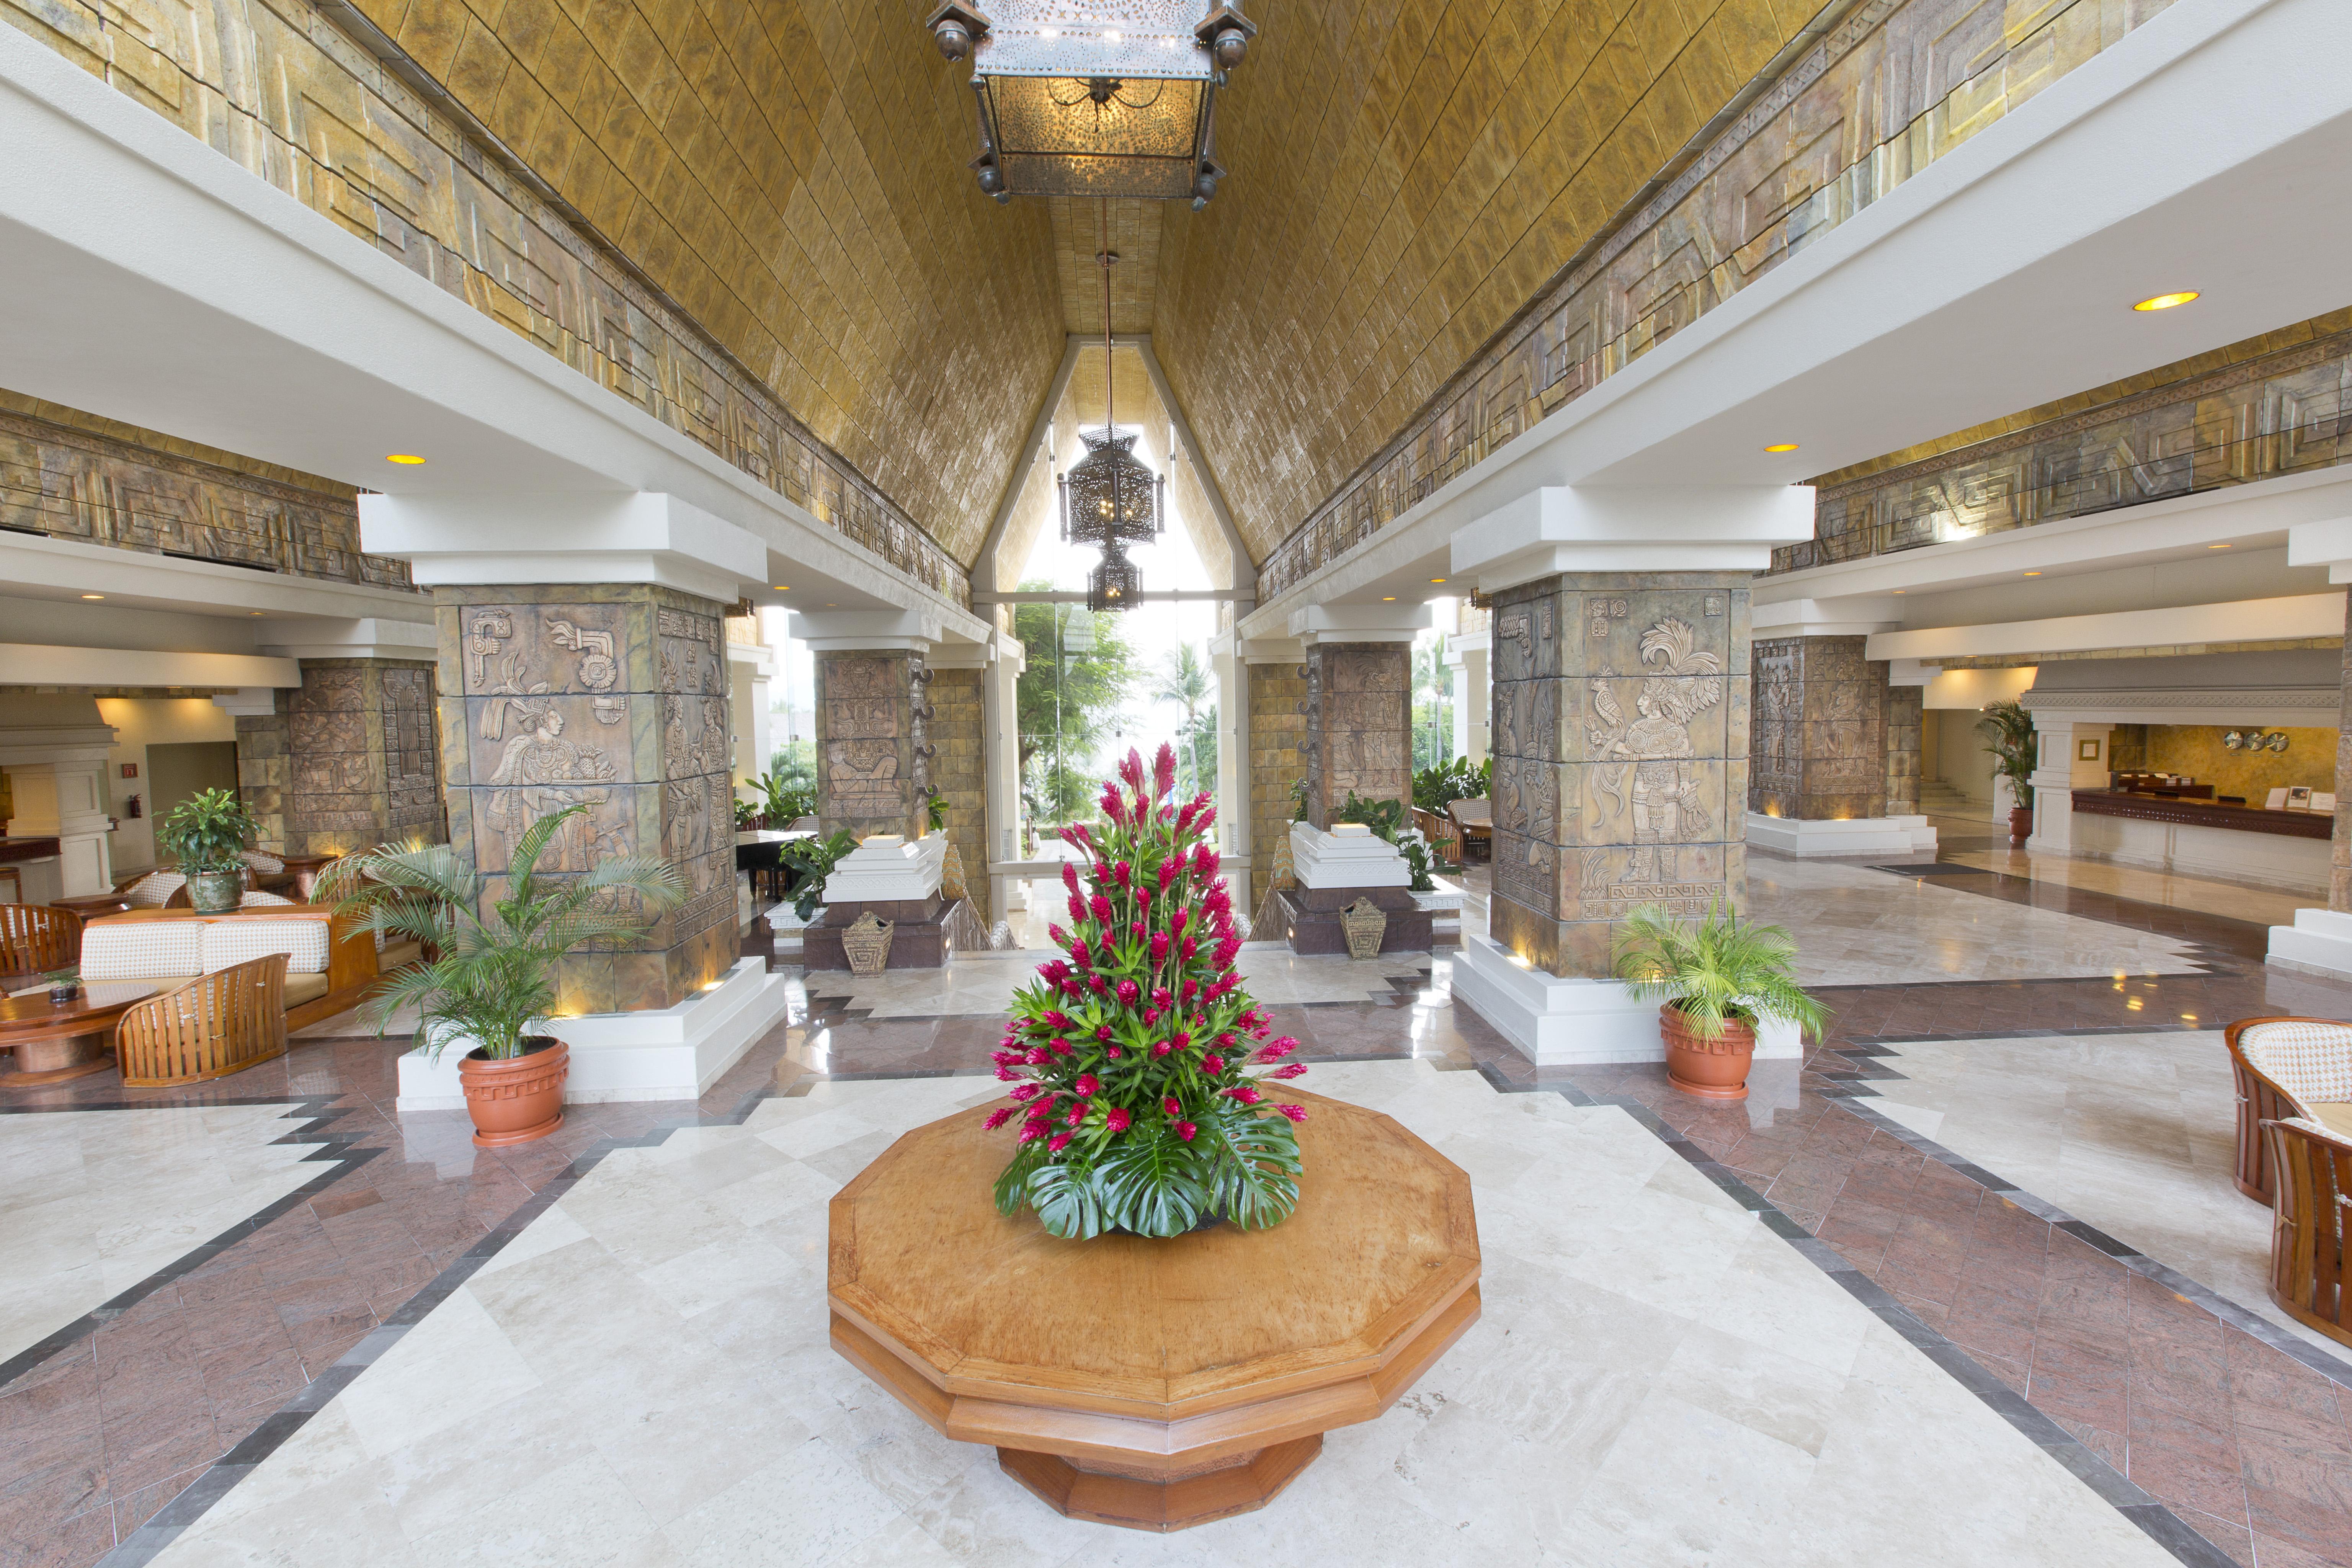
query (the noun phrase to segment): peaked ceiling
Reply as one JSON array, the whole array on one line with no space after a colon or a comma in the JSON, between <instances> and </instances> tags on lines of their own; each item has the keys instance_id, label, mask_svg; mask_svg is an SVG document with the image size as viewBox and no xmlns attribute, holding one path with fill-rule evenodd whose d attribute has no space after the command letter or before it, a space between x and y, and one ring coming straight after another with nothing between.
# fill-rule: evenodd
<instances>
[{"instance_id":1,"label":"peaked ceiling","mask_svg":"<svg viewBox=\"0 0 2352 1568\"><path fill-rule=\"evenodd\" d=\"M1150 333L1255 555L1264 553L1414 415L1820 8L1820 0L1479 0L1446 7L1320 0L1255 0L1259 37L1219 103L1219 155L1234 173L1202 215L1179 203L987 200L966 167L976 145L967 67L941 60L920 32L923 0L863 6L763 0L353 0L353 4L688 314L963 562L974 557L1070 333L1101 331L1100 225L1109 226L1115 332Z\"/></svg>"}]
</instances>

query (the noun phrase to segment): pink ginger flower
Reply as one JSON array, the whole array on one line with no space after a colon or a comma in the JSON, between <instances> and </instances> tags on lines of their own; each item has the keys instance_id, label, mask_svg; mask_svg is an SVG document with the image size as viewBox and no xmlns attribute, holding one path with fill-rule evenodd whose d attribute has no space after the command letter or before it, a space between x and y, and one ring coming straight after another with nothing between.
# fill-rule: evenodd
<instances>
[{"instance_id":1,"label":"pink ginger flower","mask_svg":"<svg viewBox=\"0 0 2352 1568\"><path fill-rule=\"evenodd\" d=\"M1191 1033L1180 1031L1172 1037L1171 1043L1173 1047L1181 1049L1189 1047L1192 1042Z\"/></svg>"},{"instance_id":2,"label":"pink ginger flower","mask_svg":"<svg viewBox=\"0 0 2352 1568\"><path fill-rule=\"evenodd\" d=\"M1239 1085L1223 1091L1227 1096L1246 1106L1252 1106L1260 1103L1264 1097L1255 1088L1248 1085Z\"/></svg>"},{"instance_id":3,"label":"pink ginger flower","mask_svg":"<svg viewBox=\"0 0 2352 1568\"><path fill-rule=\"evenodd\" d=\"M1049 938L1058 946L1068 947L1070 943L1069 933L1057 924L1049 924L1048 931Z\"/></svg>"},{"instance_id":4,"label":"pink ginger flower","mask_svg":"<svg viewBox=\"0 0 2352 1568\"><path fill-rule=\"evenodd\" d=\"M1115 1044L1107 1048L1107 1056L1111 1058L1119 1058L1122 1055L1122 1048Z\"/></svg>"},{"instance_id":5,"label":"pink ginger flower","mask_svg":"<svg viewBox=\"0 0 2352 1568\"><path fill-rule=\"evenodd\" d=\"M1303 1123L1307 1118L1307 1113L1304 1107L1293 1104L1276 1104L1275 1108L1277 1111L1294 1123Z\"/></svg>"},{"instance_id":6,"label":"pink ginger flower","mask_svg":"<svg viewBox=\"0 0 2352 1568\"><path fill-rule=\"evenodd\" d=\"M1204 807L1202 813L1195 822L1195 831L1205 834L1216 818L1217 811L1213 805Z\"/></svg>"},{"instance_id":7,"label":"pink ginger flower","mask_svg":"<svg viewBox=\"0 0 2352 1568\"><path fill-rule=\"evenodd\" d=\"M1166 932L1153 933L1150 939L1150 962L1156 965L1165 961L1170 948L1170 938Z\"/></svg>"},{"instance_id":8,"label":"pink ginger flower","mask_svg":"<svg viewBox=\"0 0 2352 1568\"><path fill-rule=\"evenodd\" d=\"M1076 964L1082 969L1091 967L1091 951L1085 939L1080 938L1069 944L1069 951Z\"/></svg>"},{"instance_id":9,"label":"pink ginger flower","mask_svg":"<svg viewBox=\"0 0 2352 1568\"><path fill-rule=\"evenodd\" d=\"M1050 1060L1050 1052L1042 1045L1029 1051L1023 1059L1026 1065L1034 1066L1044 1065Z\"/></svg>"},{"instance_id":10,"label":"pink ginger flower","mask_svg":"<svg viewBox=\"0 0 2352 1568\"><path fill-rule=\"evenodd\" d=\"M1076 868L1075 862L1065 861L1062 868L1062 879L1068 892L1074 897L1077 896L1080 890Z\"/></svg>"},{"instance_id":11,"label":"pink ginger flower","mask_svg":"<svg viewBox=\"0 0 2352 1568\"><path fill-rule=\"evenodd\" d=\"M1074 1100L1063 1120L1066 1126L1076 1127L1083 1121L1086 1111L1086 1107L1083 1102Z\"/></svg>"},{"instance_id":12,"label":"pink ginger flower","mask_svg":"<svg viewBox=\"0 0 2352 1568\"><path fill-rule=\"evenodd\" d=\"M1015 1102L1025 1102L1034 1099L1043 1091L1043 1086L1034 1082L1024 1082L1016 1085L1010 1092L1010 1096Z\"/></svg>"},{"instance_id":13,"label":"pink ginger flower","mask_svg":"<svg viewBox=\"0 0 2352 1568\"><path fill-rule=\"evenodd\" d=\"M1046 1131L1044 1125L1034 1122L1030 1122L1024 1125L1018 1136L1018 1142L1025 1144L1045 1135Z\"/></svg>"},{"instance_id":14,"label":"pink ginger flower","mask_svg":"<svg viewBox=\"0 0 2352 1568\"><path fill-rule=\"evenodd\" d=\"M1172 994L1165 987L1155 987L1151 996L1155 1005L1164 1009L1172 1005L1173 998Z\"/></svg>"},{"instance_id":15,"label":"pink ginger flower","mask_svg":"<svg viewBox=\"0 0 2352 1568\"><path fill-rule=\"evenodd\" d=\"M1198 802L1187 804L1178 814L1176 825L1178 833L1181 835L1190 831L1193 819L1199 809Z\"/></svg>"},{"instance_id":16,"label":"pink ginger flower","mask_svg":"<svg viewBox=\"0 0 2352 1568\"><path fill-rule=\"evenodd\" d=\"M1110 868L1113 880L1123 889L1131 889L1133 878L1131 865L1127 861L1122 859L1114 863Z\"/></svg>"},{"instance_id":17,"label":"pink ginger flower","mask_svg":"<svg viewBox=\"0 0 2352 1568\"><path fill-rule=\"evenodd\" d=\"M1276 1039L1256 1053L1255 1059L1261 1062L1270 1062L1276 1061L1297 1050L1300 1043L1295 1037L1282 1037Z\"/></svg>"},{"instance_id":18,"label":"pink ginger flower","mask_svg":"<svg viewBox=\"0 0 2352 1568\"><path fill-rule=\"evenodd\" d=\"M1143 1024L1147 1028L1157 1023L1161 1016L1161 1010L1156 1006L1146 1008L1142 1016Z\"/></svg>"},{"instance_id":19,"label":"pink ginger flower","mask_svg":"<svg viewBox=\"0 0 2352 1568\"><path fill-rule=\"evenodd\" d=\"M1144 766L1139 751L1131 747L1125 759L1120 762L1117 770L1120 778L1129 784L1135 790L1141 791L1145 786Z\"/></svg>"},{"instance_id":20,"label":"pink ginger flower","mask_svg":"<svg viewBox=\"0 0 2352 1568\"><path fill-rule=\"evenodd\" d=\"M1189 1142L1194 1138L1198 1127L1192 1121L1179 1121L1174 1129L1180 1141Z\"/></svg>"},{"instance_id":21,"label":"pink ginger flower","mask_svg":"<svg viewBox=\"0 0 2352 1568\"><path fill-rule=\"evenodd\" d=\"M1219 858L1213 846L1204 842L1196 847L1192 857L1192 873L1199 880L1206 882L1216 877L1219 868Z\"/></svg>"},{"instance_id":22,"label":"pink ginger flower","mask_svg":"<svg viewBox=\"0 0 2352 1568\"><path fill-rule=\"evenodd\" d=\"M1198 942L1193 939L1187 936L1181 943L1181 957L1188 963L1195 957L1199 950ZM1198 988L1193 982L1188 981L1185 987L1188 996Z\"/></svg>"},{"instance_id":23,"label":"pink ginger flower","mask_svg":"<svg viewBox=\"0 0 2352 1568\"><path fill-rule=\"evenodd\" d=\"M1108 1131L1115 1134L1125 1131L1131 1123L1131 1112L1120 1108L1114 1107L1107 1109L1106 1121Z\"/></svg>"},{"instance_id":24,"label":"pink ginger flower","mask_svg":"<svg viewBox=\"0 0 2352 1568\"><path fill-rule=\"evenodd\" d=\"M1162 1058L1171 1054L1176 1047L1171 1041L1162 1040L1152 1046L1151 1056L1156 1059Z\"/></svg>"},{"instance_id":25,"label":"pink ginger flower","mask_svg":"<svg viewBox=\"0 0 2352 1568\"><path fill-rule=\"evenodd\" d=\"M1024 1059L1020 1052L1013 1050L1000 1049L991 1053L991 1060L999 1067L1016 1065Z\"/></svg>"},{"instance_id":26,"label":"pink ginger flower","mask_svg":"<svg viewBox=\"0 0 2352 1568\"><path fill-rule=\"evenodd\" d=\"M1140 921L1130 923L1129 931L1132 938L1139 942L1144 941L1148 934L1148 929Z\"/></svg>"},{"instance_id":27,"label":"pink ginger flower","mask_svg":"<svg viewBox=\"0 0 2352 1568\"><path fill-rule=\"evenodd\" d=\"M1182 1108L1180 1100L1175 1096L1165 1096L1161 1103L1163 1111L1171 1117L1180 1116Z\"/></svg>"},{"instance_id":28,"label":"pink ginger flower","mask_svg":"<svg viewBox=\"0 0 2352 1568\"><path fill-rule=\"evenodd\" d=\"M1091 1096L1100 1089L1100 1082L1093 1074L1081 1074L1072 1085L1073 1092L1082 1098Z\"/></svg>"},{"instance_id":29,"label":"pink ginger flower","mask_svg":"<svg viewBox=\"0 0 2352 1568\"><path fill-rule=\"evenodd\" d=\"M996 1068L995 1076L999 1080L1010 1082L1019 1081L1021 1076L1013 1070L1013 1067L1006 1065L1001 1065Z\"/></svg>"},{"instance_id":30,"label":"pink ginger flower","mask_svg":"<svg viewBox=\"0 0 2352 1568\"><path fill-rule=\"evenodd\" d=\"M1160 864L1158 874L1159 891L1163 894L1169 890L1181 868L1179 860L1172 857Z\"/></svg>"},{"instance_id":31,"label":"pink ginger flower","mask_svg":"<svg viewBox=\"0 0 2352 1568\"><path fill-rule=\"evenodd\" d=\"M1113 1037L1113 1032L1108 1025L1097 1026L1094 1036L1098 1043L1108 1043Z\"/></svg>"},{"instance_id":32,"label":"pink ginger flower","mask_svg":"<svg viewBox=\"0 0 2352 1568\"><path fill-rule=\"evenodd\" d=\"M1123 803L1117 788L1107 787L1098 804L1105 816L1113 823L1123 823L1125 819Z\"/></svg>"},{"instance_id":33,"label":"pink ginger flower","mask_svg":"<svg viewBox=\"0 0 2352 1568\"><path fill-rule=\"evenodd\" d=\"M1094 973L1088 977L1088 986L1095 994L1102 994L1108 989L1108 984L1105 977L1099 973Z\"/></svg>"},{"instance_id":34,"label":"pink ginger flower","mask_svg":"<svg viewBox=\"0 0 2352 1568\"><path fill-rule=\"evenodd\" d=\"M1097 893L1089 901L1089 907L1097 921L1108 925L1112 917L1111 904L1107 896Z\"/></svg>"},{"instance_id":35,"label":"pink ginger flower","mask_svg":"<svg viewBox=\"0 0 2352 1568\"><path fill-rule=\"evenodd\" d=\"M1268 1076L1274 1079L1286 1080L1292 1079L1304 1075L1308 1069L1306 1063L1294 1061L1280 1067Z\"/></svg>"},{"instance_id":36,"label":"pink ginger flower","mask_svg":"<svg viewBox=\"0 0 2352 1568\"><path fill-rule=\"evenodd\" d=\"M1178 909L1171 919L1171 927L1172 934L1181 937L1191 921L1192 911L1189 909Z\"/></svg>"},{"instance_id":37,"label":"pink ginger flower","mask_svg":"<svg viewBox=\"0 0 2352 1568\"><path fill-rule=\"evenodd\" d=\"M1049 1151L1057 1153L1066 1147L1074 1136L1072 1132L1063 1131L1053 1135L1049 1141Z\"/></svg>"},{"instance_id":38,"label":"pink ginger flower","mask_svg":"<svg viewBox=\"0 0 2352 1568\"><path fill-rule=\"evenodd\" d=\"M1133 1006L1139 998L1140 991L1137 983L1130 979L1122 979L1118 983L1117 993L1121 1005Z\"/></svg>"},{"instance_id":39,"label":"pink ginger flower","mask_svg":"<svg viewBox=\"0 0 2352 1568\"><path fill-rule=\"evenodd\" d=\"M1005 1124L1013 1116L1017 1107L1007 1106L992 1110L983 1122L984 1130L992 1131Z\"/></svg>"},{"instance_id":40,"label":"pink ginger flower","mask_svg":"<svg viewBox=\"0 0 2352 1568\"><path fill-rule=\"evenodd\" d=\"M1082 923L1087 920L1088 911L1085 901L1077 893L1072 893L1067 900L1067 908L1073 923Z\"/></svg>"},{"instance_id":41,"label":"pink ginger flower","mask_svg":"<svg viewBox=\"0 0 2352 1568\"><path fill-rule=\"evenodd\" d=\"M1213 963L1221 969L1228 967L1233 963L1242 943L1237 937L1228 935L1219 942L1215 949Z\"/></svg>"},{"instance_id":42,"label":"pink ginger flower","mask_svg":"<svg viewBox=\"0 0 2352 1568\"><path fill-rule=\"evenodd\" d=\"M1229 1031L1218 1035L1216 1043L1221 1047L1229 1049L1234 1047L1237 1043L1236 1036Z\"/></svg>"},{"instance_id":43,"label":"pink ginger flower","mask_svg":"<svg viewBox=\"0 0 2352 1568\"><path fill-rule=\"evenodd\" d=\"M1068 1016L1057 1009L1046 1011L1042 1016L1042 1022L1050 1028L1057 1030L1066 1029L1071 1026L1072 1021Z\"/></svg>"},{"instance_id":44,"label":"pink ginger flower","mask_svg":"<svg viewBox=\"0 0 2352 1568\"><path fill-rule=\"evenodd\" d=\"M1048 1042L1051 1052L1057 1057L1070 1055L1073 1048L1066 1038L1057 1037Z\"/></svg>"},{"instance_id":45,"label":"pink ginger flower","mask_svg":"<svg viewBox=\"0 0 2352 1568\"><path fill-rule=\"evenodd\" d=\"M1215 1054L1210 1054L1203 1057L1201 1066L1203 1071L1212 1076L1221 1075L1225 1069L1227 1064L1222 1057Z\"/></svg>"},{"instance_id":46,"label":"pink ginger flower","mask_svg":"<svg viewBox=\"0 0 2352 1568\"><path fill-rule=\"evenodd\" d=\"M1153 764L1153 778L1157 793L1165 794L1173 789L1177 763L1175 754L1170 742L1163 742L1155 754Z\"/></svg>"}]
</instances>

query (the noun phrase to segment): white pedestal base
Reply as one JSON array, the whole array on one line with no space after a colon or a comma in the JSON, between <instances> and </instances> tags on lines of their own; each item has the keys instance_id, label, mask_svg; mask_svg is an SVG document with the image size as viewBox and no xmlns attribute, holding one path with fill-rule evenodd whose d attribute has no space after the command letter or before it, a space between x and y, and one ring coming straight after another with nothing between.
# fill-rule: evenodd
<instances>
[{"instance_id":1,"label":"white pedestal base","mask_svg":"<svg viewBox=\"0 0 2352 1568\"><path fill-rule=\"evenodd\" d=\"M1933 859L1937 850L1937 834L1923 815L1868 819L1824 820L1779 818L1750 812L1747 818L1746 839L1752 846L1796 858L1887 857L1906 859Z\"/></svg>"},{"instance_id":2,"label":"white pedestal base","mask_svg":"<svg viewBox=\"0 0 2352 1568\"><path fill-rule=\"evenodd\" d=\"M2267 963L2273 966L2333 979L2352 979L2352 914L2315 908L2297 909L2293 925L2269 927Z\"/></svg>"},{"instance_id":3,"label":"white pedestal base","mask_svg":"<svg viewBox=\"0 0 2352 1568\"><path fill-rule=\"evenodd\" d=\"M767 973L761 959L741 959L719 984L667 1009L566 1017L549 1027L571 1047L565 1102L695 1100L786 1014L789 976ZM461 1050L454 1044L433 1062L419 1047L399 1058L398 1112L464 1108L458 1071Z\"/></svg>"},{"instance_id":4,"label":"white pedestal base","mask_svg":"<svg viewBox=\"0 0 2352 1568\"><path fill-rule=\"evenodd\" d=\"M1456 1004L1466 1005L1538 1066L1663 1061L1666 1053L1659 1029L1658 1003L1633 999L1624 984L1612 980L1561 977L1524 966L1488 937L1465 932L1461 952L1454 960L1453 994ZM1801 1058L1802 1037L1794 1024L1769 1018L1759 1023L1756 1058Z\"/></svg>"}]
</instances>

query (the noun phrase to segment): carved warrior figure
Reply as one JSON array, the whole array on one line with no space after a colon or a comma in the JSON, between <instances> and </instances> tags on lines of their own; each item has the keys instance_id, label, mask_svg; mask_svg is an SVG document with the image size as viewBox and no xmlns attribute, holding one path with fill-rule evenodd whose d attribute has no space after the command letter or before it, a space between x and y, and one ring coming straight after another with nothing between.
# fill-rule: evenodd
<instances>
[{"instance_id":1,"label":"carved warrior figure","mask_svg":"<svg viewBox=\"0 0 2352 1568\"><path fill-rule=\"evenodd\" d=\"M1689 760L1696 754L1689 725L1701 713L1721 703L1726 696L1722 660L1713 652L1696 648L1696 634L1688 624L1669 616L1644 631L1638 646L1645 667L1655 667L1636 697L1637 715L1628 721L1610 689L1615 672L1606 668L1590 685L1596 721L1588 721L1588 736L1597 763L1627 758L1622 764L1599 768L1599 786L1622 810L1630 803L1636 846L1688 843L1712 826L1699 797L1701 787ZM1654 847L1636 857L1644 863L1635 879L1654 879Z\"/></svg>"},{"instance_id":2,"label":"carved warrior figure","mask_svg":"<svg viewBox=\"0 0 2352 1568\"><path fill-rule=\"evenodd\" d=\"M529 730L507 741L489 782L493 789L485 813L505 837L509 850L537 817L574 805L601 803L610 797L607 790L579 787L613 779L616 771L602 748L583 748L562 738L563 720L555 701L510 697L486 713L484 727L488 738L497 738L493 715L508 710ZM554 869L586 869L602 846L583 816L569 825Z\"/></svg>"}]
</instances>

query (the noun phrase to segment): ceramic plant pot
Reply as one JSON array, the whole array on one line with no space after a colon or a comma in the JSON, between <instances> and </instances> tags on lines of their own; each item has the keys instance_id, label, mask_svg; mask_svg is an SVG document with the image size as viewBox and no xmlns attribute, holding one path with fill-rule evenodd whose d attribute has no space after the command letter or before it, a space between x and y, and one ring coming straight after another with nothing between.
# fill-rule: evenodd
<instances>
[{"instance_id":1,"label":"ceramic plant pot","mask_svg":"<svg viewBox=\"0 0 2352 1568\"><path fill-rule=\"evenodd\" d=\"M487 1148L509 1146L546 1137L562 1124L563 1092L568 1075L568 1046L551 1037L524 1037L522 1056L499 1059L488 1058L479 1049L469 1053L458 1063L461 1085L475 1128L474 1144Z\"/></svg>"},{"instance_id":2,"label":"ceramic plant pot","mask_svg":"<svg viewBox=\"0 0 2352 1568\"><path fill-rule=\"evenodd\" d=\"M199 913L220 913L236 910L241 901L243 873L238 869L198 871L187 874L187 889L192 908Z\"/></svg>"},{"instance_id":3,"label":"ceramic plant pot","mask_svg":"<svg viewBox=\"0 0 2352 1568\"><path fill-rule=\"evenodd\" d=\"M1341 910L1340 920L1351 960L1370 960L1379 955L1385 934L1387 914L1368 898L1360 898Z\"/></svg>"},{"instance_id":4,"label":"ceramic plant pot","mask_svg":"<svg viewBox=\"0 0 2352 1568\"><path fill-rule=\"evenodd\" d=\"M2009 813L2010 837L2012 843L2023 843L2031 834L2032 827L2032 808L2029 806L2013 806Z\"/></svg>"},{"instance_id":5,"label":"ceramic plant pot","mask_svg":"<svg viewBox=\"0 0 2352 1568\"><path fill-rule=\"evenodd\" d=\"M1748 1092L1746 1082L1757 1039L1752 1026L1736 1019L1727 1019L1721 1035L1710 1040L1695 1034L1679 1008L1670 1003L1660 1009L1661 1030L1666 1047L1666 1059L1671 1087L1696 1097L1728 1100L1745 1100Z\"/></svg>"}]
</instances>

